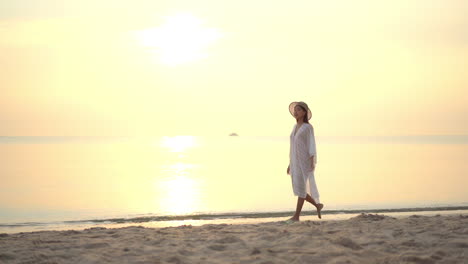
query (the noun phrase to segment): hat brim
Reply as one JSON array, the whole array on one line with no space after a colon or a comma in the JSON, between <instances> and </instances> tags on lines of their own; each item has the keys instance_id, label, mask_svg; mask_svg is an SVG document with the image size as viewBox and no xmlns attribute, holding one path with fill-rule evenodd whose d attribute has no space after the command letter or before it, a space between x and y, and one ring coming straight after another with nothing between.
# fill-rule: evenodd
<instances>
[{"instance_id":1,"label":"hat brim","mask_svg":"<svg viewBox=\"0 0 468 264\"><path fill-rule=\"evenodd\" d=\"M289 110L292 116L294 117L294 109L296 105L298 105L299 102L292 102L289 106ZM309 108L307 106L307 114L308 120L310 120L312 116L312 114Z\"/></svg>"}]
</instances>

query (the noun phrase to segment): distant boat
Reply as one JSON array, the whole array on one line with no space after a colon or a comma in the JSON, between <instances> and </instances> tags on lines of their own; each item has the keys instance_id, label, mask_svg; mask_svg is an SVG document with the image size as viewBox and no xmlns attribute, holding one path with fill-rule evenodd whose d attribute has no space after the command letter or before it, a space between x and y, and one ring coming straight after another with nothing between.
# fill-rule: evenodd
<instances>
[{"instance_id":1,"label":"distant boat","mask_svg":"<svg viewBox=\"0 0 468 264\"><path fill-rule=\"evenodd\" d=\"M230 134L228 135L230 136L240 136L236 133L232 133Z\"/></svg>"}]
</instances>

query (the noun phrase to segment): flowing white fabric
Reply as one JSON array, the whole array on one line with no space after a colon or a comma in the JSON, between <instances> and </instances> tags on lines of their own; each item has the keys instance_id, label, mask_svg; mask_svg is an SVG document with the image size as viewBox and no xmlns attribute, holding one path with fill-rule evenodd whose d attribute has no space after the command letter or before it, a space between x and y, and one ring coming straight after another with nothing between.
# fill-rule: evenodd
<instances>
[{"instance_id":1,"label":"flowing white fabric","mask_svg":"<svg viewBox=\"0 0 468 264\"><path fill-rule=\"evenodd\" d=\"M314 169L312 169L310 158L314 155L314 164L317 164L317 156L315 139L313 126L307 123L303 123L296 132L296 123L290 136L290 173L292 180L292 185L294 194L304 199L307 195L307 191L309 191L311 196L315 202L319 203L319 194L315 180L314 173Z\"/></svg>"}]
</instances>

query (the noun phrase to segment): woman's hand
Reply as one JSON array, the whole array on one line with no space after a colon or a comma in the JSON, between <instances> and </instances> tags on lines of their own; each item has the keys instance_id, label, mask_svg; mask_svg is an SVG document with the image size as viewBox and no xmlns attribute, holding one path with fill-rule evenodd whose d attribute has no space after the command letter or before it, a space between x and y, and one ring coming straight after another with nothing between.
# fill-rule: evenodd
<instances>
[{"instance_id":1,"label":"woman's hand","mask_svg":"<svg viewBox=\"0 0 468 264\"><path fill-rule=\"evenodd\" d=\"M290 173L290 166L288 165L287 172L288 176Z\"/></svg>"},{"instance_id":2,"label":"woman's hand","mask_svg":"<svg viewBox=\"0 0 468 264\"><path fill-rule=\"evenodd\" d=\"M312 172L315 168L314 156L313 155L310 159Z\"/></svg>"}]
</instances>

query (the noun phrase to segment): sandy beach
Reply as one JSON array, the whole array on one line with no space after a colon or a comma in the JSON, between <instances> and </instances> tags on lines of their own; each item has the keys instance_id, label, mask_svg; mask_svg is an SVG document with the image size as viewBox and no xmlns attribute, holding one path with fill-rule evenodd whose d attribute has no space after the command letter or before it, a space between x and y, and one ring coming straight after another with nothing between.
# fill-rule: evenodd
<instances>
[{"instance_id":1,"label":"sandy beach","mask_svg":"<svg viewBox=\"0 0 468 264\"><path fill-rule=\"evenodd\" d=\"M266 263L468 263L468 215L424 216L418 215L402 218L395 218L382 215L362 214L348 220L332 221L315 220L291 223L283 222L274 222L254 224L230 225L226 224L195 226L185 226L162 228L147 228L136 226L115 229L93 228L83 230L51 231L9 234L0 234L0 263Z\"/></svg>"}]
</instances>

